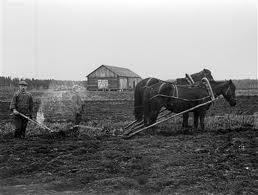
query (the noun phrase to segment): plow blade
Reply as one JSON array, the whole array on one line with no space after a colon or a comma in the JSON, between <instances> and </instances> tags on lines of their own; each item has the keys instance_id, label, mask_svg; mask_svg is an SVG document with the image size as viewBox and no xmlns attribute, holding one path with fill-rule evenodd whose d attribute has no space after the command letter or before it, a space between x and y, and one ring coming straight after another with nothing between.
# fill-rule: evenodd
<instances>
[{"instance_id":1,"label":"plow blade","mask_svg":"<svg viewBox=\"0 0 258 195\"><path fill-rule=\"evenodd\" d=\"M143 128L144 128L144 124L143 120L138 122L136 121L134 121L125 127L124 129L126 129L126 130L123 134L122 136L125 138L126 138L135 132ZM169 116L170 114L171 116L171 112L167 113L166 113L160 116L159 116L157 120L159 121L164 118ZM165 109L164 109L160 111L160 114L165 112L167 110Z\"/></svg>"}]
</instances>

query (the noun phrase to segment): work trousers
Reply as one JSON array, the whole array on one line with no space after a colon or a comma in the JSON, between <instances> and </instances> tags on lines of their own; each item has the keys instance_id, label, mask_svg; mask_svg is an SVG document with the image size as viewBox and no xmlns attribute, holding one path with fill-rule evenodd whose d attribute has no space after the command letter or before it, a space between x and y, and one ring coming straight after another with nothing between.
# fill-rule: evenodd
<instances>
[{"instance_id":1,"label":"work trousers","mask_svg":"<svg viewBox=\"0 0 258 195\"><path fill-rule=\"evenodd\" d=\"M80 128L76 125L79 125L82 119L82 114L80 113L75 113L74 123L75 125L73 128L74 131L78 131L79 129Z\"/></svg>"},{"instance_id":2,"label":"work trousers","mask_svg":"<svg viewBox=\"0 0 258 195\"><path fill-rule=\"evenodd\" d=\"M14 121L15 129L14 137L23 138L25 138L25 134L28 121L27 119L19 115L15 115L14 117Z\"/></svg>"},{"instance_id":3,"label":"work trousers","mask_svg":"<svg viewBox=\"0 0 258 195\"><path fill-rule=\"evenodd\" d=\"M79 125L80 121L81 123L82 118L82 114L80 113L76 113L75 116L75 125Z\"/></svg>"}]
</instances>

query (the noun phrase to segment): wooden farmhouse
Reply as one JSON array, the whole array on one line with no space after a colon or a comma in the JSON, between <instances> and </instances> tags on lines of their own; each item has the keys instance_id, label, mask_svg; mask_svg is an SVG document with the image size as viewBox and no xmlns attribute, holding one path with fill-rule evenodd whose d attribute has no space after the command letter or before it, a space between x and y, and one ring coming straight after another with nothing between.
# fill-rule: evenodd
<instances>
[{"instance_id":1,"label":"wooden farmhouse","mask_svg":"<svg viewBox=\"0 0 258 195\"><path fill-rule=\"evenodd\" d=\"M138 82L141 81L141 77L127 68L118 67L105 65L102 65L88 75L87 76L87 89L92 91L101 90L105 91L106 90L121 90L119 91L128 90L134 90L135 87Z\"/></svg>"}]
</instances>

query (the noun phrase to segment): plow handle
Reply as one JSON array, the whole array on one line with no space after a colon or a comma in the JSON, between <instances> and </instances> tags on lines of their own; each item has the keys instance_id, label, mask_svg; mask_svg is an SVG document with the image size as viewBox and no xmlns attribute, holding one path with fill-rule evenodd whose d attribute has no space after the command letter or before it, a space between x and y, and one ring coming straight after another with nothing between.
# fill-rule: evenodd
<instances>
[{"instance_id":1,"label":"plow handle","mask_svg":"<svg viewBox=\"0 0 258 195\"><path fill-rule=\"evenodd\" d=\"M49 130L51 132L53 132L53 130L52 130L46 126L37 122L38 121L33 120L25 115L19 112L18 113L18 114L30 121L35 124L41 127L41 128Z\"/></svg>"}]
</instances>

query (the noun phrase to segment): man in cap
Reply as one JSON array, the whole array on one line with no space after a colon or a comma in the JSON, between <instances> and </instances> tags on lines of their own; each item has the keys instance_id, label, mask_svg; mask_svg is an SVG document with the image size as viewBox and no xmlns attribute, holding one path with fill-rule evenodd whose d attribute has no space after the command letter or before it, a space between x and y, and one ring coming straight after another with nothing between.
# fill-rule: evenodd
<instances>
[{"instance_id":1,"label":"man in cap","mask_svg":"<svg viewBox=\"0 0 258 195\"><path fill-rule=\"evenodd\" d=\"M72 89L72 99L73 105L74 111L73 109L74 115L74 119L75 125L79 125L79 123L80 123L82 119L83 103L79 94L79 87L78 85L74 85Z\"/></svg>"},{"instance_id":2,"label":"man in cap","mask_svg":"<svg viewBox=\"0 0 258 195\"><path fill-rule=\"evenodd\" d=\"M21 138L25 138L25 133L28 121L29 120L25 118L18 113L20 113L29 117L30 118L32 118L33 104L33 100L32 95L28 92L27 91L27 86L28 84L24 81L20 81L19 84L19 89L14 95L12 99L12 101L10 105L10 109L13 113L14 114L14 118L15 132L14 137Z\"/></svg>"}]
</instances>

